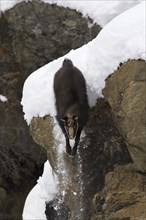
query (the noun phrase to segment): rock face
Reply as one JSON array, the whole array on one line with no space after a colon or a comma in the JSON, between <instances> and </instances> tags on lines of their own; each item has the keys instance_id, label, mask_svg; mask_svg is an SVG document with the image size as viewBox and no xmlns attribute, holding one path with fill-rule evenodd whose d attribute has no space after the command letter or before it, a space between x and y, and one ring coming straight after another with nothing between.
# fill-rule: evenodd
<instances>
[{"instance_id":1,"label":"rock face","mask_svg":"<svg viewBox=\"0 0 146 220\"><path fill-rule=\"evenodd\" d=\"M4 103L0 101L0 187L3 191L3 194L0 193L0 200L3 202L0 202L0 219L21 219L23 204L24 206L24 200L26 196L30 190L34 185L38 177L41 173L43 168L44 161L46 160L46 156L45 151L32 141L32 138L30 137L26 123L24 121L21 107L20 103L22 86L24 79L23 72L21 69L21 64L18 63L15 56L15 52L12 46L13 38L9 32L10 28L4 15L2 15L0 19L0 42L1 46L0 51L0 93L7 97L8 101Z\"/></svg>"},{"instance_id":2,"label":"rock face","mask_svg":"<svg viewBox=\"0 0 146 220\"><path fill-rule=\"evenodd\" d=\"M146 176L139 174L141 173L136 173L133 164L127 164L129 165L117 166L115 167L113 171L108 173L105 178L105 185L102 191L96 194L93 201L96 210L96 214L90 219L92 220L123 220L127 219L132 220L140 219L145 220L146 216L145 208L146 204Z\"/></svg>"},{"instance_id":3,"label":"rock face","mask_svg":"<svg viewBox=\"0 0 146 220\"><path fill-rule=\"evenodd\" d=\"M35 183L39 175L42 173L43 165L47 158L45 150L41 147L33 142L28 130L26 123L24 122L22 110L20 103L22 95L22 88L25 80L31 72L51 61L69 52L71 49L79 47L86 43L96 36L101 28L96 25L91 25L92 21L89 19L83 18L82 15L75 11L58 7L54 5L49 5L40 1L34 0L34 1L27 3L25 1L17 5L3 14L1 14L0 21L0 93L8 98L8 101L4 103L0 101L0 191L0 219L9 219L20 220L24 203L26 196ZM90 22L91 29L89 26Z\"/></svg>"},{"instance_id":4,"label":"rock face","mask_svg":"<svg viewBox=\"0 0 146 220\"><path fill-rule=\"evenodd\" d=\"M60 191L56 198L47 205L46 211L46 215L49 220L51 212L52 219L60 220L60 215L63 220L86 220L90 219L95 220L137 220L135 219L146 220L145 208L146 204L145 196L146 192L146 177L144 173L146 170L146 165L145 104L146 91L145 80L145 73L146 65L144 61L129 61L121 67L107 79L106 86L104 93L105 99L99 99L94 109L91 109L88 123L85 129L86 137L82 138L76 157L72 158L68 157L65 153L58 154L58 139L54 137L54 119L49 116L42 118L34 118L30 126L30 132L36 144L32 140L27 127L24 121L20 103L23 83L30 73L45 64L67 53L70 49L79 47L91 40L96 36L100 29L97 25L91 25L92 21L85 19L78 13L72 10L57 7L56 5L49 5L37 0L28 3L24 2L18 4L12 9L4 13L0 18L0 63L1 67L0 80L0 94L4 95L8 98L8 102L0 103L0 219L20 220L25 198L27 194L35 183L42 170L42 166L46 159L46 152L51 165L54 171L58 176L60 180ZM51 208L55 204L58 208L57 212ZM42 150L41 146L46 150Z\"/></svg>"},{"instance_id":5,"label":"rock face","mask_svg":"<svg viewBox=\"0 0 146 220\"><path fill-rule=\"evenodd\" d=\"M129 61L125 64L117 71L108 78L106 82L106 87L103 92L107 100L111 107L114 118L120 132L124 138L131 155L132 159L137 170L141 171L146 172L146 63L143 61L137 61L131 60L133 61Z\"/></svg>"},{"instance_id":6,"label":"rock face","mask_svg":"<svg viewBox=\"0 0 146 220\"><path fill-rule=\"evenodd\" d=\"M90 19L83 18L81 14L73 10L68 9L54 5L50 5L38 0L34 0L27 3L25 1L19 4L13 9L6 12L5 16L10 27L9 34L13 35L13 46L15 49L15 53L17 61L30 73L38 68L51 61L57 58L66 54L71 50L79 47L87 43L95 37L101 29L100 27L92 23Z\"/></svg>"},{"instance_id":7,"label":"rock face","mask_svg":"<svg viewBox=\"0 0 146 220\"><path fill-rule=\"evenodd\" d=\"M103 186L104 182L105 174L110 170L111 170L114 164L119 164L131 162L131 159L124 143L112 120L110 112L111 110L109 106L104 99L99 99L95 108L91 110L90 114L90 118L85 130L86 136L81 140L77 155L73 158L69 157L66 153L58 153L58 149L57 149L59 142L53 134L54 124L53 118L47 116L44 118L34 118L31 123L30 127L30 131L33 138L35 142L39 144L45 148L48 154L48 158L53 169L59 177L60 183L60 193L59 197L63 197L62 199L65 203L69 209L68 218L72 220L90 219L93 209L92 200L96 192L101 190ZM59 199L60 204L57 204L59 211L60 209L60 205L62 204ZM58 220L60 214L58 210Z\"/></svg>"},{"instance_id":8,"label":"rock face","mask_svg":"<svg viewBox=\"0 0 146 220\"><path fill-rule=\"evenodd\" d=\"M54 119L49 116L42 118L34 118L31 123L30 130L32 136L36 143L44 147L48 154L48 158L54 171L56 172L60 181L60 192L52 202L47 205L46 214L49 220L49 212L51 211L52 215L52 219L60 219L79 220L134 220L138 219L145 220L146 216L145 210L146 202L146 187L145 162L145 141L144 130L145 94L144 90L145 80L145 62L140 60L136 61L129 61L122 66L106 80L106 86L104 90L104 95L106 99L98 99L95 108L90 110L90 117L85 129L86 136L82 139L79 146L77 155L73 158L69 157L66 153L59 154L57 147L60 141L54 135ZM52 211L53 203L58 208L58 212ZM137 127L140 132L136 132Z\"/></svg>"}]
</instances>

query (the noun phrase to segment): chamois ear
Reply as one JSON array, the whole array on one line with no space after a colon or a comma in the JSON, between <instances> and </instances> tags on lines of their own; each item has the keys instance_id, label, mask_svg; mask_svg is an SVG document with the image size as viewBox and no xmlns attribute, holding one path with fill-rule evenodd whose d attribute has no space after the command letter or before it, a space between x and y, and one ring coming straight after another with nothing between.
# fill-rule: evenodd
<instances>
[{"instance_id":1,"label":"chamois ear","mask_svg":"<svg viewBox=\"0 0 146 220\"><path fill-rule=\"evenodd\" d=\"M78 116L76 116L73 118L77 121L78 120Z\"/></svg>"},{"instance_id":2,"label":"chamois ear","mask_svg":"<svg viewBox=\"0 0 146 220\"><path fill-rule=\"evenodd\" d=\"M67 116L63 117L61 120L62 122L66 122L67 118Z\"/></svg>"}]
</instances>

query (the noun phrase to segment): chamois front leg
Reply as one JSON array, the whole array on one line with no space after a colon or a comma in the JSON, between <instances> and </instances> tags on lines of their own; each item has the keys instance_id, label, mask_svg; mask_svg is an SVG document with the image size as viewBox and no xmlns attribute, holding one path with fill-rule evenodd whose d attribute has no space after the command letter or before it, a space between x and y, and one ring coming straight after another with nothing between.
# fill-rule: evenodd
<instances>
[{"instance_id":1,"label":"chamois front leg","mask_svg":"<svg viewBox=\"0 0 146 220\"><path fill-rule=\"evenodd\" d=\"M75 156L76 154L77 149L79 141L80 141L81 130L78 130L77 133L75 140L75 144L72 151L72 156Z\"/></svg>"},{"instance_id":2,"label":"chamois front leg","mask_svg":"<svg viewBox=\"0 0 146 220\"><path fill-rule=\"evenodd\" d=\"M71 148L68 136L64 127L64 120L61 120L60 122L60 126L62 130L65 137L66 143L66 152L67 154L71 155L71 150L72 152Z\"/></svg>"},{"instance_id":3,"label":"chamois front leg","mask_svg":"<svg viewBox=\"0 0 146 220\"><path fill-rule=\"evenodd\" d=\"M69 139L67 134L65 134L66 142L66 153L70 155L72 154L71 145L70 147Z\"/></svg>"}]
</instances>

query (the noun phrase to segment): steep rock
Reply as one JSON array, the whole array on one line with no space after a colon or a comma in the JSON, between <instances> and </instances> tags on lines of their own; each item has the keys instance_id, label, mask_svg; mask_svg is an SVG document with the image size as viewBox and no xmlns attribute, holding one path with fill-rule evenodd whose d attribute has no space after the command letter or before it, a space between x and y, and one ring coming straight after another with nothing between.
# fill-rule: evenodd
<instances>
[{"instance_id":1,"label":"steep rock","mask_svg":"<svg viewBox=\"0 0 146 220\"><path fill-rule=\"evenodd\" d=\"M146 63L141 60L135 61L137 60L131 60L121 66L122 67L106 79L106 86L103 92L106 99L111 107L113 115L114 120L121 134L125 140L133 161L137 170L144 172L146 172Z\"/></svg>"},{"instance_id":2,"label":"steep rock","mask_svg":"<svg viewBox=\"0 0 146 220\"><path fill-rule=\"evenodd\" d=\"M96 194L93 200L93 203L96 210L96 214L92 218L91 220L98 220L96 219L103 220L134 220L138 219L145 220L146 216L145 208L146 206L146 197L145 199L146 191L146 176L136 172L133 164L127 164L129 165L116 166L113 171L108 173L105 178L105 185L102 191Z\"/></svg>"},{"instance_id":3,"label":"steep rock","mask_svg":"<svg viewBox=\"0 0 146 220\"><path fill-rule=\"evenodd\" d=\"M58 148L59 140L53 135L54 123L54 119L48 115L44 118L34 118L31 123L30 127L30 131L33 138L35 142L39 144L45 148L48 154L48 158L52 167L54 171L58 176L60 184L60 190L59 194L54 201L56 206L58 207L58 212L55 214L58 216L58 220L62 212L60 206L62 206L63 202L67 205L69 211L68 214L68 219L75 220L85 220L89 219L94 211L92 203L93 198L95 193L103 188L105 175L109 170L111 170L114 164L122 164L127 163L132 161L126 147L119 133L114 124L110 113L111 109L107 103L104 99L98 99L96 107L90 111L90 118L87 124L85 129L86 137L83 137L81 141L79 146L77 155L73 158L69 157L65 152L61 153L58 153L59 149ZM46 214L49 216L49 213Z\"/></svg>"}]
</instances>

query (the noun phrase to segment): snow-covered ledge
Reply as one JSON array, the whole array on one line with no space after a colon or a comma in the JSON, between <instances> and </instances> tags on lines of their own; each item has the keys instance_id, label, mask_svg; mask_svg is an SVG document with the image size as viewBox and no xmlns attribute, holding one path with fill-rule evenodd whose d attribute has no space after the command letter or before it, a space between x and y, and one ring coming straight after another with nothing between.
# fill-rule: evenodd
<instances>
[{"instance_id":1,"label":"snow-covered ledge","mask_svg":"<svg viewBox=\"0 0 146 220\"><path fill-rule=\"evenodd\" d=\"M81 70L85 77L88 89L89 103L91 107L95 105L97 98L102 96L102 90L105 86L105 79L118 68L119 64L125 62L130 59L141 59L146 60L146 55L144 47L145 43L145 12L144 1L133 8L123 13L114 19L109 23L105 26L95 39L87 44L76 50L72 50L66 55L48 64L37 70L29 76L25 82L23 90L22 103L24 114L25 119L29 125L33 117L44 117L45 115L49 115L56 116L55 101L53 86L53 82L54 76L56 72L62 65L64 58L68 58L71 59L75 66ZM135 18L135 14L137 15Z\"/></svg>"}]
</instances>

